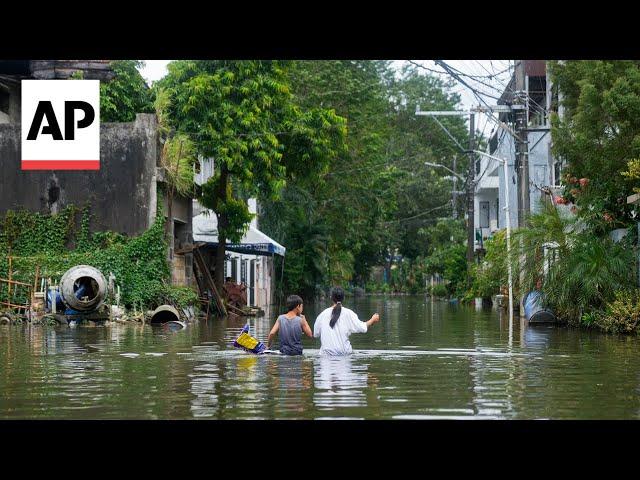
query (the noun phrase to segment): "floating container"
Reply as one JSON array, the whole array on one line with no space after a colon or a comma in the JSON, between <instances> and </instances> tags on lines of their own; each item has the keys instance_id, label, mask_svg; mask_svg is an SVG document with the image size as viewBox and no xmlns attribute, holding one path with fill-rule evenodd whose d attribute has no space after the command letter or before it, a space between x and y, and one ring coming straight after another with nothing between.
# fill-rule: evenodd
<instances>
[{"instance_id":1,"label":"floating container","mask_svg":"<svg viewBox=\"0 0 640 480\"><path fill-rule=\"evenodd\" d=\"M525 298L524 307L525 317L529 323L533 324L544 323L554 323L558 321L552 310L543 307L542 302L542 292L535 290L530 292Z\"/></svg>"}]
</instances>

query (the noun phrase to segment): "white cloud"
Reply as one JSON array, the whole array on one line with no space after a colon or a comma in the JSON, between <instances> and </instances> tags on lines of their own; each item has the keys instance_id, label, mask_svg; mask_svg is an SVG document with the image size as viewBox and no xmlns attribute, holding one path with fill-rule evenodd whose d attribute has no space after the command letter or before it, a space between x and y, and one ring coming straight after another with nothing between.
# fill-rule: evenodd
<instances>
[{"instance_id":1,"label":"white cloud","mask_svg":"<svg viewBox=\"0 0 640 480\"><path fill-rule=\"evenodd\" d=\"M141 74L149 84L162 78L167 74L167 64L172 60L144 60L145 64L144 68L140 69Z\"/></svg>"}]
</instances>

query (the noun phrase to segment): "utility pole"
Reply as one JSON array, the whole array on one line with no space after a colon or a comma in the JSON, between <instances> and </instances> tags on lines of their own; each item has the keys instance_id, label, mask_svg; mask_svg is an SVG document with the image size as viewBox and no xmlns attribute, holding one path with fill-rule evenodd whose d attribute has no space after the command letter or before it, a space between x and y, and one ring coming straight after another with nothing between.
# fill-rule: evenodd
<instances>
[{"instance_id":1,"label":"utility pole","mask_svg":"<svg viewBox=\"0 0 640 480\"><path fill-rule=\"evenodd\" d=\"M454 173L452 181L453 181L452 200L452 215L453 219L457 219L457 204L456 200L457 190L457 176L455 175L457 172L457 155L454 155L453 160L453 171Z\"/></svg>"},{"instance_id":2,"label":"utility pole","mask_svg":"<svg viewBox=\"0 0 640 480\"><path fill-rule=\"evenodd\" d=\"M526 90L526 78L524 64L524 60L517 60L515 66L515 84L514 101L512 106L515 118L516 144L516 165L518 180L518 228L526 227L527 217L530 211L529 178L527 115L528 92ZM519 261L520 268L519 283L521 290L524 283L524 271L523 266L526 261L526 255L524 248L523 240L521 238ZM523 302L519 302L520 317L525 315Z\"/></svg>"},{"instance_id":3,"label":"utility pole","mask_svg":"<svg viewBox=\"0 0 640 480\"><path fill-rule=\"evenodd\" d=\"M471 266L474 260L475 227L474 224L474 197L476 184L474 179L475 169L475 134L475 113L511 112L513 107L505 105L496 105L489 107L478 107L468 110L440 111L423 111L417 105L415 115L427 116L432 117L458 147L460 151L468 155L470 164L467 172L466 183L467 215L468 213L467 230L467 259L468 267L467 280L470 281ZM466 150L436 117L441 116L465 116L469 114L470 122L470 133L469 144L471 148ZM498 125L515 137L518 135L507 125L500 121L497 121Z\"/></svg>"},{"instance_id":4,"label":"utility pole","mask_svg":"<svg viewBox=\"0 0 640 480\"><path fill-rule=\"evenodd\" d=\"M475 169L475 129L475 113L494 113L511 112L517 109L518 106L498 105L483 107L478 106L469 110L429 111L420 110L419 104L416 108L416 115L422 115L431 117L436 121L449 137L458 147L460 151L469 155L469 169L467 173L466 183L467 213L469 217L467 220L467 262L468 266L467 275L467 281L470 281L471 273L471 268L474 258L475 231L474 218L474 197L476 184L474 179ZM465 116L469 114L469 141L470 149L466 150L437 118L441 116ZM517 132L502 121L493 119L498 125L517 139L525 138L526 142L527 131ZM529 185L529 162L527 162L526 178L527 186ZM526 189L527 200L526 204L528 213L529 209L529 188ZM526 110L524 116L523 129L526 129ZM524 144L525 152L527 147L525 142Z\"/></svg>"},{"instance_id":5,"label":"utility pole","mask_svg":"<svg viewBox=\"0 0 640 480\"><path fill-rule=\"evenodd\" d=\"M516 166L518 178L518 227L525 227L526 218L530 211L529 172L528 149L527 116L527 101L528 95L526 91L524 61L518 60L515 66L515 84L514 101L512 107L515 118L516 144Z\"/></svg>"},{"instance_id":6,"label":"utility pole","mask_svg":"<svg viewBox=\"0 0 640 480\"><path fill-rule=\"evenodd\" d=\"M474 221L474 196L475 186L474 182L475 162L475 156L474 152L475 146L475 114L471 113L469 117L469 167L467 173L466 193L468 221L467 226L467 237L468 241L467 250L467 284L470 285L471 281L471 266L473 265L474 257L475 232Z\"/></svg>"}]
</instances>

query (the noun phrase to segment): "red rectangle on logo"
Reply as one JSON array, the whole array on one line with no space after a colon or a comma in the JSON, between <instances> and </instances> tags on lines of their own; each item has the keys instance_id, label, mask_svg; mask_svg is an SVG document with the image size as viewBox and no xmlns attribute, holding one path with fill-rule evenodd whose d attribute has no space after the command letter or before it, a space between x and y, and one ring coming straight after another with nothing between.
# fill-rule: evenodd
<instances>
[{"instance_id":1,"label":"red rectangle on logo","mask_svg":"<svg viewBox=\"0 0 640 480\"><path fill-rule=\"evenodd\" d=\"M99 160L22 160L21 169L24 170L99 170L100 166Z\"/></svg>"}]
</instances>

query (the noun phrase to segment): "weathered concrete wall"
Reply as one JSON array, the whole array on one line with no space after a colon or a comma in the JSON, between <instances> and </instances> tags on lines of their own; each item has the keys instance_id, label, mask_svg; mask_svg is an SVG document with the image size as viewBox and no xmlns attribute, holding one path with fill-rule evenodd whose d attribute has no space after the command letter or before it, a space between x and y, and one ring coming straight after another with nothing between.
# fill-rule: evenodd
<instances>
[{"instance_id":1,"label":"weathered concrete wall","mask_svg":"<svg viewBox=\"0 0 640 480\"><path fill-rule=\"evenodd\" d=\"M0 124L0 217L8 210L21 208L46 213L54 213L70 204L81 206L91 201L94 216L91 226L92 231L110 230L130 235L139 235L148 228L156 214L156 171L158 144L155 114L138 114L134 123L105 123L101 124L100 171L24 171L20 170L21 158L21 141L20 124Z\"/></svg>"},{"instance_id":2,"label":"weathered concrete wall","mask_svg":"<svg viewBox=\"0 0 640 480\"><path fill-rule=\"evenodd\" d=\"M174 219L184 223L190 223L191 216L188 212L193 211L191 205L192 201L191 197L187 199L176 194L174 197L172 204L172 215ZM165 216L168 211L168 200L167 195L164 195L162 199L163 203L163 209Z\"/></svg>"},{"instance_id":3,"label":"weathered concrete wall","mask_svg":"<svg viewBox=\"0 0 640 480\"><path fill-rule=\"evenodd\" d=\"M0 93L6 100L8 104L3 106L0 110L5 110L0 113L0 123L16 123L20 122L21 112L21 86L20 82L16 80L17 81L6 81L0 82Z\"/></svg>"},{"instance_id":4,"label":"weathered concrete wall","mask_svg":"<svg viewBox=\"0 0 640 480\"><path fill-rule=\"evenodd\" d=\"M31 73L35 79L66 79L70 77L75 73L82 72L84 79L111 80L115 75L110 66L111 60L31 60L30 65Z\"/></svg>"}]
</instances>

